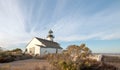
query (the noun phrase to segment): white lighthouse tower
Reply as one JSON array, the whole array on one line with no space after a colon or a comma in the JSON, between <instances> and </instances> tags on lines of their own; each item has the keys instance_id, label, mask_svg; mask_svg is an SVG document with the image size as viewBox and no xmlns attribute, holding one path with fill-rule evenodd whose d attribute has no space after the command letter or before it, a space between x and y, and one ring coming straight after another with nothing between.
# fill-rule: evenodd
<instances>
[{"instance_id":1,"label":"white lighthouse tower","mask_svg":"<svg viewBox=\"0 0 120 70\"><path fill-rule=\"evenodd\" d=\"M53 41L54 37L53 35L53 31L51 29L48 33L47 40L52 41Z\"/></svg>"}]
</instances>

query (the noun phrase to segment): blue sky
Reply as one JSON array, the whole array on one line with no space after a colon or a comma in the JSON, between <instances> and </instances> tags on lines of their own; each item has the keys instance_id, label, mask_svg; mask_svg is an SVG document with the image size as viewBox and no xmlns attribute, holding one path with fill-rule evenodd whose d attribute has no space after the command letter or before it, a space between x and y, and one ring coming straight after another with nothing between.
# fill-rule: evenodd
<instances>
[{"instance_id":1,"label":"blue sky","mask_svg":"<svg viewBox=\"0 0 120 70\"><path fill-rule=\"evenodd\" d=\"M61 46L65 49L68 45L75 44L80 45L81 43L85 43L87 47L89 47L93 52L112 53L120 53L120 0L0 0L0 46L9 49L17 48L21 48L24 49L29 41L34 37L46 38L46 35L51 28L54 32L55 37L55 41L59 42Z\"/></svg>"}]
</instances>

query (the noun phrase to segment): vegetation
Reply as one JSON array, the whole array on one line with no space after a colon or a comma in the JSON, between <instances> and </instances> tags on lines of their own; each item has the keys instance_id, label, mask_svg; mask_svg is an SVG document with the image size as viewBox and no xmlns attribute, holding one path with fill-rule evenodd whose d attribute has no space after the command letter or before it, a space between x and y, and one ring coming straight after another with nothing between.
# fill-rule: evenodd
<instances>
[{"instance_id":1,"label":"vegetation","mask_svg":"<svg viewBox=\"0 0 120 70\"><path fill-rule=\"evenodd\" d=\"M10 63L7 63L0 65L0 70L52 70L49 65L48 61L44 60L34 59L27 59L29 60L18 61Z\"/></svg>"},{"instance_id":2,"label":"vegetation","mask_svg":"<svg viewBox=\"0 0 120 70\"><path fill-rule=\"evenodd\" d=\"M22 52L22 50L18 48L11 50L11 52L15 52L17 54L21 54Z\"/></svg>"},{"instance_id":3,"label":"vegetation","mask_svg":"<svg viewBox=\"0 0 120 70\"><path fill-rule=\"evenodd\" d=\"M61 54L51 54L48 58L48 60L52 66L53 65L57 70L115 70L117 69L113 66L106 64L105 63L94 60L88 58L88 56L92 54L90 49L88 47L87 48L85 44L81 44L80 46L76 45L72 45L68 46L67 50L65 51Z\"/></svg>"},{"instance_id":4,"label":"vegetation","mask_svg":"<svg viewBox=\"0 0 120 70\"><path fill-rule=\"evenodd\" d=\"M31 56L27 54L23 54L21 49L17 48L9 51L4 51L0 52L0 63L10 62L13 61L26 59L31 58Z\"/></svg>"},{"instance_id":5,"label":"vegetation","mask_svg":"<svg viewBox=\"0 0 120 70\"><path fill-rule=\"evenodd\" d=\"M72 45L68 46L66 50L65 50L60 54L49 54L42 57L38 56L36 56L33 58L42 59L46 59L47 57L48 62L49 60L50 65L41 67L38 66L39 64L39 63L37 64L36 63L36 62L32 65L36 64L37 65L32 69L34 70L47 70L47 67L50 67L49 70L118 70L117 68L111 65L104 63L105 62L114 62L112 61L115 60L115 62L119 62L119 58L117 57L112 57L114 58L107 56L105 58L105 55L103 61L105 61L103 62L94 60L87 57L90 55L92 55L92 54L91 50L87 47L86 46L85 44L81 44L80 46L76 45ZM21 49L17 48L15 49L14 49L10 51L4 51L0 52L0 63L9 62L17 60L27 59L32 57L33 56L31 56L27 54L23 54ZM5 65L7 66L0 67L0 70L11 70L12 66L10 65ZM32 60L32 63L27 63L27 65L26 66L22 65L25 67L28 66L29 69L29 67L33 62ZM13 70L22 70L19 68L15 69ZM42 64L44 64L43 62Z\"/></svg>"}]
</instances>

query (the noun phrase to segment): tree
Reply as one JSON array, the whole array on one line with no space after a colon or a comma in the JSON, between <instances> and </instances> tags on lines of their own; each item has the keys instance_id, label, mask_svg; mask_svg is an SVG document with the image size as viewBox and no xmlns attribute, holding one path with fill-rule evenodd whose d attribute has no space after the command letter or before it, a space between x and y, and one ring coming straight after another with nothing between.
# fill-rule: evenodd
<instances>
[{"instance_id":1,"label":"tree","mask_svg":"<svg viewBox=\"0 0 120 70\"><path fill-rule=\"evenodd\" d=\"M76 45L72 45L68 46L67 50L69 55L73 58L74 62L75 61L79 58L79 59L83 59L90 55L91 54L91 50L87 47L86 46L85 44L81 44L80 46Z\"/></svg>"},{"instance_id":2,"label":"tree","mask_svg":"<svg viewBox=\"0 0 120 70\"><path fill-rule=\"evenodd\" d=\"M16 49L11 50L11 52L22 53L22 50L20 48L16 48Z\"/></svg>"}]
</instances>

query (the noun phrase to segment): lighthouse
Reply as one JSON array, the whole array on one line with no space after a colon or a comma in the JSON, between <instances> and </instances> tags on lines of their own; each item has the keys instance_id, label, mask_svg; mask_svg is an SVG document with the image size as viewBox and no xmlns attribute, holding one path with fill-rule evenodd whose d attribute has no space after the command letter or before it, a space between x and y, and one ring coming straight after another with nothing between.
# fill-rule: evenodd
<instances>
[{"instance_id":1,"label":"lighthouse","mask_svg":"<svg viewBox=\"0 0 120 70\"><path fill-rule=\"evenodd\" d=\"M53 35L53 31L51 30L50 29L47 36L47 40L52 41L53 41L54 37Z\"/></svg>"}]
</instances>

